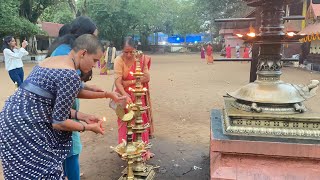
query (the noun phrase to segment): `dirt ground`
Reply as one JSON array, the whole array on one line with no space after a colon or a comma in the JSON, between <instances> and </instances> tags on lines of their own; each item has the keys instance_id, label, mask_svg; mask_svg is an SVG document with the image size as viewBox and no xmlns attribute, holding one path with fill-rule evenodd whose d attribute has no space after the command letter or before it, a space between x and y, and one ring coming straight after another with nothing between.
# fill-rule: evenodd
<instances>
[{"instance_id":1,"label":"dirt ground","mask_svg":"<svg viewBox=\"0 0 320 180\"><path fill-rule=\"evenodd\" d=\"M155 134L156 138L151 141L153 144L152 151L157 155L148 163L161 167L156 170L156 179L163 180L173 180L177 179L190 180L205 180L209 178L209 152L210 130L210 109L221 109L223 104L223 95L240 87L248 83L250 64L237 62L216 62L212 65L208 65L200 59L200 55L196 54L187 55L171 54L166 55L152 55L151 76L151 93L155 123ZM81 111L107 117L106 127L107 131L104 136L88 132L81 134L84 148L80 158L81 170L84 174L82 179L95 180L113 180L118 179L126 164L116 154L111 151L110 146L115 146L117 142L117 130L116 117L114 112L108 108L108 104L109 100L101 99L97 100L81 100ZM306 84L312 79L320 79L320 74L290 67L285 67L283 70L282 80L292 83L301 84ZM3 62L0 66L0 107L1 109L7 97L13 93L14 86L4 68ZM100 76L95 68L93 80L89 84L95 84L107 90L111 90L113 77L111 76ZM310 110L320 112L320 107L319 95L305 103ZM29 74L34 64L25 64L25 75ZM0 179L3 179L2 174L2 170L0 168Z\"/></svg>"}]
</instances>

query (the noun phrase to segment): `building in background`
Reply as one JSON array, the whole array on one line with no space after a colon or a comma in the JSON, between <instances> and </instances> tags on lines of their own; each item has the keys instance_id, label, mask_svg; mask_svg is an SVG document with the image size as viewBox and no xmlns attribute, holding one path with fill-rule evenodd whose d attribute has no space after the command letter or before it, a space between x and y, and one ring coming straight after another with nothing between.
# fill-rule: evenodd
<instances>
[{"instance_id":1,"label":"building in background","mask_svg":"<svg viewBox=\"0 0 320 180\"><path fill-rule=\"evenodd\" d=\"M300 34L304 34L308 35L304 40L305 42L303 43L302 50L302 61L301 63L307 64L307 68L311 70L320 71L320 4L314 4L310 3L306 15L306 27L299 32Z\"/></svg>"},{"instance_id":2,"label":"building in background","mask_svg":"<svg viewBox=\"0 0 320 180\"><path fill-rule=\"evenodd\" d=\"M36 36L37 42L37 49L39 53L46 53L48 48L54 40L57 36L58 38L60 28L64 25L62 24L55 23L49 22L42 22L38 24L39 28L43 30L45 33L45 35L38 35Z\"/></svg>"}]
</instances>

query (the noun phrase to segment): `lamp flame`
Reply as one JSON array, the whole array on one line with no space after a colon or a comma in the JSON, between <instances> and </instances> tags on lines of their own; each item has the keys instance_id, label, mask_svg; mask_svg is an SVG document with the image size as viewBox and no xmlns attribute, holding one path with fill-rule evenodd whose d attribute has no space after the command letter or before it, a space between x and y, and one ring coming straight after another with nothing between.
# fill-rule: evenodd
<instances>
[{"instance_id":1,"label":"lamp flame","mask_svg":"<svg viewBox=\"0 0 320 180\"><path fill-rule=\"evenodd\" d=\"M129 86L129 91L135 92L135 89L134 89L130 87Z\"/></svg>"},{"instance_id":2,"label":"lamp flame","mask_svg":"<svg viewBox=\"0 0 320 180\"><path fill-rule=\"evenodd\" d=\"M149 90L145 87L144 86L143 91L147 91Z\"/></svg>"},{"instance_id":3,"label":"lamp flame","mask_svg":"<svg viewBox=\"0 0 320 180\"><path fill-rule=\"evenodd\" d=\"M249 37L255 37L257 35L253 32L251 32L247 34Z\"/></svg>"},{"instance_id":4,"label":"lamp flame","mask_svg":"<svg viewBox=\"0 0 320 180\"><path fill-rule=\"evenodd\" d=\"M297 35L293 32L288 32L287 35L291 37L294 37L292 36Z\"/></svg>"},{"instance_id":5,"label":"lamp flame","mask_svg":"<svg viewBox=\"0 0 320 180\"><path fill-rule=\"evenodd\" d=\"M106 122L107 121L105 116L104 118L103 116L103 121Z\"/></svg>"},{"instance_id":6,"label":"lamp flame","mask_svg":"<svg viewBox=\"0 0 320 180\"><path fill-rule=\"evenodd\" d=\"M128 72L132 75L134 74L132 71Z\"/></svg>"},{"instance_id":7,"label":"lamp flame","mask_svg":"<svg viewBox=\"0 0 320 180\"><path fill-rule=\"evenodd\" d=\"M242 37L244 36L241 34L236 34L237 36L241 38Z\"/></svg>"}]
</instances>

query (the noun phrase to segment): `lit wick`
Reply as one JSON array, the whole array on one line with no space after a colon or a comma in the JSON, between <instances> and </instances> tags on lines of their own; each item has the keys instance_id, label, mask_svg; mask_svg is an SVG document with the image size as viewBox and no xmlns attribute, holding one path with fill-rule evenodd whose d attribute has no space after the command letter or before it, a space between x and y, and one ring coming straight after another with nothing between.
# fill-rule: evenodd
<instances>
[{"instance_id":1,"label":"lit wick","mask_svg":"<svg viewBox=\"0 0 320 180\"><path fill-rule=\"evenodd\" d=\"M104 118L103 116L103 121L106 122L107 121L105 116Z\"/></svg>"},{"instance_id":2,"label":"lit wick","mask_svg":"<svg viewBox=\"0 0 320 180\"><path fill-rule=\"evenodd\" d=\"M253 32L251 32L247 34L249 37L255 37L257 35Z\"/></svg>"},{"instance_id":3,"label":"lit wick","mask_svg":"<svg viewBox=\"0 0 320 180\"><path fill-rule=\"evenodd\" d=\"M292 36L297 35L293 32L288 32L287 35L291 37L294 37Z\"/></svg>"}]
</instances>

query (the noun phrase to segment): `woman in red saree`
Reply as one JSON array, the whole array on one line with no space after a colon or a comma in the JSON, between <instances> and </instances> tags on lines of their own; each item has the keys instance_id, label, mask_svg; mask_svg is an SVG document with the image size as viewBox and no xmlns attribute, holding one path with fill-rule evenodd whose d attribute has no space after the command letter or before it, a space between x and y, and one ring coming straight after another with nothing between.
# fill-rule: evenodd
<instances>
[{"instance_id":1,"label":"woman in red saree","mask_svg":"<svg viewBox=\"0 0 320 180\"><path fill-rule=\"evenodd\" d=\"M231 50L230 43L226 48L226 58L231 58Z\"/></svg>"},{"instance_id":2,"label":"woman in red saree","mask_svg":"<svg viewBox=\"0 0 320 180\"><path fill-rule=\"evenodd\" d=\"M244 58L249 58L249 53L250 49L246 46L244 49L243 59Z\"/></svg>"},{"instance_id":3,"label":"woman in red saree","mask_svg":"<svg viewBox=\"0 0 320 180\"><path fill-rule=\"evenodd\" d=\"M135 88L136 81L134 76L129 72L135 72L136 67L136 63L135 58L133 52L135 51L134 46L130 44L131 39L127 39L123 49L123 54L119 56L115 59L114 67L115 83L116 91L122 95L127 97L127 103L135 102L135 97L133 93L128 88ZM144 87L149 88L148 83L150 79L149 69L151 62L151 58L143 54L140 58L140 66L142 71L145 75L140 79ZM126 123L122 122L118 117L118 143L121 144L123 139L126 140L126 134L127 132ZM143 125L144 124L150 123L150 126L153 127L151 122L148 120L153 118L147 116L152 112L149 110L142 114ZM142 140L147 143L149 143L149 140L150 128L145 131L142 135ZM147 96L142 96L141 100L142 100L142 107L149 106L150 108L150 101L147 105L149 99L151 98L145 97ZM147 159L153 156L152 152L147 154Z\"/></svg>"},{"instance_id":4,"label":"woman in red saree","mask_svg":"<svg viewBox=\"0 0 320 180\"><path fill-rule=\"evenodd\" d=\"M210 43L209 43L206 49L207 63L207 64L211 63L212 65L213 61L213 49Z\"/></svg>"}]
</instances>

